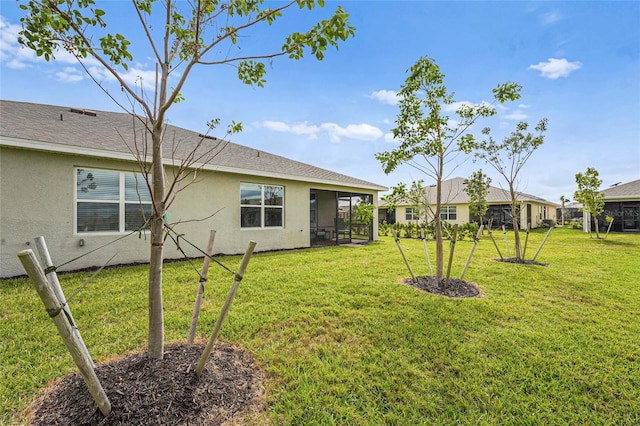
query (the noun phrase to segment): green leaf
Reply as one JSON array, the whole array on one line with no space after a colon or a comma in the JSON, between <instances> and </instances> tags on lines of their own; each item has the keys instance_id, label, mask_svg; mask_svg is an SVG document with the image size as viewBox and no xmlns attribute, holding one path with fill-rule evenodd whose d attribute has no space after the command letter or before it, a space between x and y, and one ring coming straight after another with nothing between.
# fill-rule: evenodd
<instances>
[{"instance_id":1,"label":"green leaf","mask_svg":"<svg viewBox=\"0 0 640 426\"><path fill-rule=\"evenodd\" d=\"M264 76L266 72L264 63L251 60L246 61L242 61L238 66L238 77L242 82L246 84L251 85L255 84L260 87L264 87L265 81Z\"/></svg>"},{"instance_id":2,"label":"green leaf","mask_svg":"<svg viewBox=\"0 0 640 426\"><path fill-rule=\"evenodd\" d=\"M514 101L521 98L520 92L523 86L513 82L507 82L497 86L497 87L493 89L494 97L497 100L501 103L508 101Z\"/></svg>"}]
</instances>

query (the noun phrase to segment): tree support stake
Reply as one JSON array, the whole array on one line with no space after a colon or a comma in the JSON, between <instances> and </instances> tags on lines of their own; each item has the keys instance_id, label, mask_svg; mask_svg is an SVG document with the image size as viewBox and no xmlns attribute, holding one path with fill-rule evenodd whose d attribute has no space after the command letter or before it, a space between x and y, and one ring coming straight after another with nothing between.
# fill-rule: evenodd
<instances>
[{"instance_id":1,"label":"tree support stake","mask_svg":"<svg viewBox=\"0 0 640 426\"><path fill-rule=\"evenodd\" d=\"M410 273L411 276L414 283L417 283L417 279L414 273L413 272L408 260L402 248L400 243L399 238L396 233L395 230L392 230L392 234L398 248Z\"/></svg>"},{"instance_id":2,"label":"tree support stake","mask_svg":"<svg viewBox=\"0 0 640 426\"><path fill-rule=\"evenodd\" d=\"M192 319L187 344L193 344L194 342L196 329L198 320L204 291L205 287L204 287L208 274L208 270L211 256L213 255L213 248L216 232L215 230L210 230L210 235L207 247L206 256L204 256L202 271L200 278Z\"/></svg>"},{"instance_id":3,"label":"tree support stake","mask_svg":"<svg viewBox=\"0 0 640 426\"><path fill-rule=\"evenodd\" d=\"M83 346L77 338L76 335L67 315L59 315L60 312L64 312L56 295L50 285L35 255L31 249L19 251L18 256L33 285L38 293L44 305L47 312L54 312L59 310L57 315L51 317L73 359L81 373L92 397L103 415L108 416L111 411L111 405L109 400L96 375L91 359L84 354Z\"/></svg>"},{"instance_id":4,"label":"tree support stake","mask_svg":"<svg viewBox=\"0 0 640 426\"><path fill-rule=\"evenodd\" d=\"M201 356L195 371L197 376L200 377L211 352L220 332L222 326L227 316L236 293L244 274L256 245L256 241L250 241L246 250L231 288L228 293L224 305L215 325L211 336Z\"/></svg>"}]
</instances>

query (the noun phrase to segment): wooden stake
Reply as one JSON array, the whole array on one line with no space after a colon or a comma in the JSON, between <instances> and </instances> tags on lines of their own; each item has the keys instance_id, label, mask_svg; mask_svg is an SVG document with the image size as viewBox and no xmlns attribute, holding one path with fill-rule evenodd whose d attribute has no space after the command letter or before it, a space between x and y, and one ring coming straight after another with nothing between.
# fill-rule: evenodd
<instances>
[{"instance_id":1,"label":"wooden stake","mask_svg":"<svg viewBox=\"0 0 640 426\"><path fill-rule=\"evenodd\" d=\"M510 257L510 252L507 235L506 229L505 225L502 225L502 228L504 236L507 253L507 256Z\"/></svg>"},{"instance_id":2,"label":"wooden stake","mask_svg":"<svg viewBox=\"0 0 640 426\"><path fill-rule=\"evenodd\" d=\"M491 221L488 225L488 234L496 249L499 255L501 260L505 260L504 259L496 242L492 234L491 225Z\"/></svg>"},{"instance_id":3,"label":"wooden stake","mask_svg":"<svg viewBox=\"0 0 640 426\"><path fill-rule=\"evenodd\" d=\"M453 233L451 237L449 258L446 276L445 281L445 288L449 288L450 275L453 258L455 248L456 238L457 238L458 224L455 224L453 229Z\"/></svg>"},{"instance_id":4,"label":"wooden stake","mask_svg":"<svg viewBox=\"0 0 640 426\"><path fill-rule=\"evenodd\" d=\"M466 262L460 277L461 281L462 280L470 262L476 247L482 234L483 229L484 225L481 225L477 234L474 240L474 242L469 255Z\"/></svg>"},{"instance_id":5,"label":"wooden stake","mask_svg":"<svg viewBox=\"0 0 640 426\"><path fill-rule=\"evenodd\" d=\"M210 263L210 258L213 254L213 248L216 232L215 230L210 230L210 235L207 247L206 254L207 254L204 258L202 272L200 278L197 295L188 338L187 343L192 345L194 342L196 329L198 320L205 286L204 286L207 279L209 263Z\"/></svg>"},{"instance_id":6,"label":"wooden stake","mask_svg":"<svg viewBox=\"0 0 640 426\"><path fill-rule=\"evenodd\" d=\"M18 256L33 285L38 293L45 307L47 312L52 319L58 330L65 344L85 381L89 391L101 412L104 416L108 416L111 411L111 404L99 381L93 367L92 363L85 355L81 345L77 338L75 333L65 312L49 283L32 250L24 250L19 252Z\"/></svg>"},{"instance_id":7,"label":"wooden stake","mask_svg":"<svg viewBox=\"0 0 640 426\"><path fill-rule=\"evenodd\" d=\"M421 229L421 237L423 244L424 251L427 265L428 265L429 271L429 276L433 276L432 268L427 248L425 234L424 229Z\"/></svg>"},{"instance_id":8,"label":"wooden stake","mask_svg":"<svg viewBox=\"0 0 640 426\"><path fill-rule=\"evenodd\" d=\"M522 258L524 261L526 252L527 247L530 230L530 224L527 225L525 241L523 250L522 254Z\"/></svg>"},{"instance_id":9,"label":"wooden stake","mask_svg":"<svg viewBox=\"0 0 640 426\"><path fill-rule=\"evenodd\" d=\"M408 260L400 244L399 239L395 231L396 230L392 230L392 235L402 256L407 267L414 283L417 283L417 279L414 273L413 272Z\"/></svg>"},{"instance_id":10,"label":"wooden stake","mask_svg":"<svg viewBox=\"0 0 640 426\"><path fill-rule=\"evenodd\" d=\"M532 260L533 260L534 262L542 248L554 227L553 226L549 228L549 230L545 236L539 247L534 256Z\"/></svg>"},{"instance_id":11,"label":"wooden stake","mask_svg":"<svg viewBox=\"0 0 640 426\"><path fill-rule=\"evenodd\" d=\"M609 233L613 223L614 219L612 218L611 222L610 222L605 235L604 238L605 239L606 239Z\"/></svg>"},{"instance_id":12,"label":"wooden stake","mask_svg":"<svg viewBox=\"0 0 640 426\"><path fill-rule=\"evenodd\" d=\"M256 245L256 241L250 241L244 255L238 270L236 274L231 288L228 294L221 312L217 320L212 334L201 356L195 371L197 376L200 377L211 352L220 332L222 326L227 316L231 305L249 262L254 249Z\"/></svg>"},{"instance_id":13,"label":"wooden stake","mask_svg":"<svg viewBox=\"0 0 640 426\"><path fill-rule=\"evenodd\" d=\"M70 322L75 335L82 349L85 356L94 369L95 365L93 361L77 327L74 319L69 308L55 270L53 270L45 275L52 289ZM43 235L34 239L39 256L45 270L54 266Z\"/></svg>"}]
</instances>

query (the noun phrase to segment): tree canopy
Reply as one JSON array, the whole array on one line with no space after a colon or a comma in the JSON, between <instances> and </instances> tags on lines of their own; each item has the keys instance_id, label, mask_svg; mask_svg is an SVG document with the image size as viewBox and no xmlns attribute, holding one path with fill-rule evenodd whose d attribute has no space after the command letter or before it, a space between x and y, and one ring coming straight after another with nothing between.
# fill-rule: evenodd
<instances>
[{"instance_id":1,"label":"tree canopy","mask_svg":"<svg viewBox=\"0 0 640 426\"><path fill-rule=\"evenodd\" d=\"M398 147L389 151L376 154L376 158L381 162L384 171L387 175L403 164L409 165L435 181L436 189L436 202L434 212L436 235L436 277L443 279L443 267L442 226L440 216L442 197L442 182L446 175L446 166L453 162L459 153L470 154L476 142L470 129L479 118L493 116L498 113L493 105L519 99L521 86L512 82L503 83L493 89L494 100L491 104L484 102L474 105L463 103L456 107L453 93L450 93L444 83L444 75L434 60L426 56L420 58L407 72L407 77L399 92L399 112L395 121L396 127L392 130L394 137L399 143ZM448 115L452 110L455 114L455 119Z\"/></svg>"},{"instance_id":2,"label":"tree canopy","mask_svg":"<svg viewBox=\"0 0 640 426\"><path fill-rule=\"evenodd\" d=\"M491 130L487 128L483 129L483 134L489 137L475 145L476 152L474 156L483 160L497 171L507 182L511 205L511 212L515 243L515 259L522 259L522 251L519 233L519 207L517 197L518 175L533 153L543 144L548 121L543 117L535 127L534 132L529 131L529 124L523 121L518 123L515 130L500 142L495 141L490 135Z\"/></svg>"},{"instance_id":3,"label":"tree canopy","mask_svg":"<svg viewBox=\"0 0 640 426\"><path fill-rule=\"evenodd\" d=\"M328 46L335 47L355 34L355 27L350 24L346 11L338 5L331 17L320 21L304 32L294 32L284 38L282 45L273 49L259 45L264 51L244 53L242 45L248 30L268 31L275 22L283 17L285 10L295 8L310 10L324 6L324 0L294 0L283 3L267 2L263 0L195 0L190 2L171 0L130 0L130 12L140 25L123 28L136 36L136 46L132 37L113 30L117 21L108 22L107 12L94 0L28 0L19 6L27 13L21 18L22 28L18 42L48 60L54 60L62 49L74 56L92 79L121 109L130 113L138 123L146 129L145 140L132 149L150 190L152 201L152 215L149 219L151 253L149 271L149 356L162 360L164 344L164 327L162 293L162 269L165 234L165 214L185 182L195 182L195 174L191 168L197 158L211 158L206 155L193 155L174 172L172 183L164 183L168 178L163 161L163 142L168 110L177 102L183 101L182 89L195 66L229 65L236 67L239 80L244 83L261 87L265 84L266 62L281 56L299 60L307 53L322 61ZM155 75L152 82L127 78L126 72L135 61L134 52L141 57L154 59ZM103 81L104 72L119 82L119 91L111 93ZM241 131L241 124L231 121L227 133ZM220 120L214 117L208 124L210 128L216 127ZM194 178L190 181L185 179L189 174ZM153 158L149 163L148 154Z\"/></svg>"},{"instance_id":4,"label":"tree canopy","mask_svg":"<svg viewBox=\"0 0 640 426\"><path fill-rule=\"evenodd\" d=\"M599 189L603 181L599 177L599 172L594 168L588 167L584 173L580 172L575 175L577 189L574 194L574 199L583 205L582 209L587 212L592 220L596 220L596 217L600 215L604 212L604 197ZM596 236L599 237L598 223L595 223ZM589 232L591 236L591 227L589 227Z\"/></svg>"}]
</instances>

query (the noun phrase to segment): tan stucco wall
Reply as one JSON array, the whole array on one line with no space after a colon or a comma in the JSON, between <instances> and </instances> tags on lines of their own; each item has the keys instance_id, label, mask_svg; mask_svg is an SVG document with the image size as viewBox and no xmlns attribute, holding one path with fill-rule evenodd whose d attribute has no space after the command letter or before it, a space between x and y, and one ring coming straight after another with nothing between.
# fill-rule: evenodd
<instances>
[{"instance_id":1,"label":"tan stucco wall","mask_svg":"<svg viewBox=\"0 0 640 426\"><path fill-rule=\"evenodd\" d=\"M520 217L520 226L522 229L526 229L527 221L527 204L531 204L531 228L534 229L542 226L544 220L552 220L555 222L556 210L556 206L551 204L532 202L524 202L522 205Z\"/></svg>"},{"instance_id":2,"label":"tan stucco wall","mask_svg":"<svg viewBox=\"0 0 640 426\"><path fill-rule=\"evenodd\" d=\"M177 224L174 229L201 248L206 247L210 228L216 230L215 252L229 254L243 253L250 239L257 242L256 251L306 247L310 246L309 195L311 188L336 190L336 187L288 180L206 171L199 174L197 183L183 190L169 210L168 223L203 219L217 211L214 216L202 221ZM33 238L44 235L55 265L90 251L123 235L118 233L100 234L77 234L74 229L74 167L129 171L137 171L135 163L24 150L2 147L0 151L0 277L23 275L24 271L16 255L21 250L29 248L34 249ZM275 229L240 229L240 182L281 185L285 187L284 227ZM148 261L149 241L143 233L142 238L133 235L66 266L62 270L78 269L104 264L113 254L118 253L110 264L117 264ZM168 239L164 258L181 258L182 255ZM181 244L188 256L201 256L198 252L186 244ZM358 188L340 187L341 191L366 192ZM374 236L377 236L377 210L374 225ZM377 194L373 190L374 202L377 206ZM80 246L80 239L84 240L84 246Z\"/></svg>"}]
</instances>

